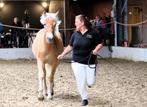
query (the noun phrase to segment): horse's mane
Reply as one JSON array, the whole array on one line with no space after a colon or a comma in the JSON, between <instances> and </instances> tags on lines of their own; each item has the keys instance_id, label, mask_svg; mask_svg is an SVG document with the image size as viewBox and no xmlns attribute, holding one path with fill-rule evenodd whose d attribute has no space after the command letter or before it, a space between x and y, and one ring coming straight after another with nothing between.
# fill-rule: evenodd
<instances>
[{"instance_id":1,"label":"horse's mane","mask_svg":"<svg viewBox=\"0 0 147 107\"><path fill-rule=\"evenodd\" d=\"M61 20L59 20L58 13L59 12L53 13L49 13L45 12L47 13L43 13L41 17L40 16L40 21L42 25L46 25L45 20L48 19L54 19L54 20L56 23L55 28L55 32L59 32L59 25L61 24Z\"/></svg>"}]
</instances>

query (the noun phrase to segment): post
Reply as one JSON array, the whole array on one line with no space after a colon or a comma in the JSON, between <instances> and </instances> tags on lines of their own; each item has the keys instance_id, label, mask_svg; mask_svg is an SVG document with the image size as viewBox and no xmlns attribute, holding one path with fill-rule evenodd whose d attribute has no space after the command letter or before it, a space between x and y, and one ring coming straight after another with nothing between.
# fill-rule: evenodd
<instances>
[{"instance_id":1,"label":"post","mask_svg":"<svg viewBox=\"0 0 147 107\"><path fill-rule=\"evenodd\" d=\"M65 4L66 0L63 0L63 4L64 14L64 34L66 31L65 32L66 27L66 5Z\"/></svg>"},{"instance_id":2,"label":"post","mask_svg":"<svg viewBox=\"0 0 147 107\"><path fill-rule=\"evenodd\" d=\"M116 0L114 0L113 6L112 7L112 11L114 23L114 27L115 35L115 46L117 46L117 25L116 12Z\"/></svg>"},{"instance_id":3,"label":"post","mask_svg":"<svg viewBox=\"0 0 147 107\"><path fill-rule=\"evenodd\" d=\"M128 24L128 0L126 0L124 6L124 23L127 24ZM128 43L128 27L129 26L124 26L124 39L126 39Z\"/></svg>"}]
</instances>

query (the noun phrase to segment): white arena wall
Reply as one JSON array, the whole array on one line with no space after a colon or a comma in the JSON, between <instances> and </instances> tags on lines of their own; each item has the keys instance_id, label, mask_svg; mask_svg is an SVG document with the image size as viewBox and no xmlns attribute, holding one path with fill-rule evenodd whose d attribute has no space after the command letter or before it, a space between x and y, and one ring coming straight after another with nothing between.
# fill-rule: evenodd
<instances>
[{"instance_id":1,"label":"white arena wall","mask_svg":"<svg viewBox=\"0 0 147 107\"><path fill-rule=\"evenodd\" d=\"M140 61L147 62L147 48L138 48L124 47L112 47L113 52L111 53L109 52L107 47L104 47L100 53L100 55L104 56L102 57L107 57L116 58L129 60L136 61Z\"/></svg>"},{"instance_id":2,"label":"white arena wall","mask_svg":"<svg viewBox=\"0 0 147 107\"><path fill-rule=\"evenodd\" d=\"M31 48L1 48L0 51L0 59L8 60L19 59L34 59L33 52L32 54Z\"/></svg>"},{"instance_id":3,"label":"white arena wall","mask_svg":"<svg viewBox=\"0 0 147 107\"><path fill-rule=\"evenodd\" d=\"M129 60L136 61L142 61L147 62L147 48L138 48L122 47L112 47L113 51L112 53L110 52L109 51L107 47L104 47L100 52L99 56L100 55L102 57L107 58L111 57L112 58L117 58ZM0 59L7 60L23 59L33 59L35 58L32 52L31 48L6 48L2 49L1 47L0 52ZM71 58L71 54L67 54L65 58Z\"/></svg>"}]
</instances>

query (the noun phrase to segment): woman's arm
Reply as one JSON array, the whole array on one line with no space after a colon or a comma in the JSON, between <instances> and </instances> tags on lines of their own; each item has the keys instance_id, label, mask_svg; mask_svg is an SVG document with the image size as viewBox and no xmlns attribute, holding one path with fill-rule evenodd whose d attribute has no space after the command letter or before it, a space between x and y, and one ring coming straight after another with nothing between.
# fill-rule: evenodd
<instances>
[{"instance_id":1,"label":"woman's arm","mask_svg":"<svg viewBox=\"0 0 147 107\"><path fill-rule=\"evenodd\" d=\"M63 59L64 56L68 53L72 51L73 47L69 45L68 45L60 55L59 54L57 58L59 59Z\"/></svg>"},{"instance_id":2,"label":"woman's arm","mask_svg":"<svg viewBox=\"0 0 147 107\"><path fill-rule=\"evenodd\" d=\"M99 51L99 50L103 48L103 43L99 44L98 44L92 52L94 55L97 55Z\"/></svg>"}]
</instances>

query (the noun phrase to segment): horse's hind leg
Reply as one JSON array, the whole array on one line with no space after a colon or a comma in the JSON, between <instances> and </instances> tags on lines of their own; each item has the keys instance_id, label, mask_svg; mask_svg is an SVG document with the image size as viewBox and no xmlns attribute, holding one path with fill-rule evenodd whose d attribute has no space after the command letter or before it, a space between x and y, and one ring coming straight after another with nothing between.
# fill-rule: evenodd
<instances>
[{"instance_id":1,"label":"horse's hind leg","mask_svg":"<svg viewBox=\"0 0 147 107\"><path fill-rule=\"evenodd\" d=\"M38 77L39 83L38 96L38 100L43 100L46 95L47 91L46 93L47 90L46 81L46 75L45 66L43 62L39 60L37 60L38 70Z\"/></svg>"},{"instance_id":2,"label":"horse's hind leg","mask_svg":"<svg viewBox=\"0 0 147 107\"><path fill-rule=\"evenodd\" d=\"M47 63L46 68L46 69L48 73L47 78L49 79L48 90L48 97L46 98L51 99L53 98L54 90L53 91L54 83L54 76L56 69L57 65L56 64L52 65L48 65Z\"/></svg>"}]
</instances>

